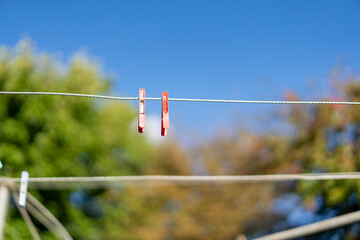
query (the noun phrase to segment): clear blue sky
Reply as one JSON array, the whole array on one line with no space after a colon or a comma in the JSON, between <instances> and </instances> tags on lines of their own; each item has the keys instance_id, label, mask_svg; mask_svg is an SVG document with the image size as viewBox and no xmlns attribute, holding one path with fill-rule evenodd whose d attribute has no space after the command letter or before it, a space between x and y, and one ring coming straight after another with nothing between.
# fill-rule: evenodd
<instances>
[{"instance_id":1,"label":"clear blue sky","mask_svg":"<svg viewBox=\"0 0 360 240\"><path fill-rule=\"evenodd\" d=\"M0 0L0 44L13 46L24 36L30 36L40 50L63 53L64 61L79 49L86 49L88 53L101 59L106 73L111 74L114 78L115 93L131 96L137 96L139 88L146 88L147 96L160 97L162 91L169 91L169 97L200 98L281 100L286 89L292 89L300 93L303 99L313 99L322 94L328 89L327 81L331 70L339 64L356 72L360 72L360 1L355 0L337 1L326 0L318 1L309 0L215 1L136 1L20 1ZM242 122L252 125L251 116L274 109L274 106L237 105L192 103L170 103L170 119L181 136L191 136L193 131L200 135L211 135L222 126ZM148 103L148 112L160 114L160 103ZM309 92L307 86L310 79L316 83L317 89Z\"/></svg>"}]
</instances>

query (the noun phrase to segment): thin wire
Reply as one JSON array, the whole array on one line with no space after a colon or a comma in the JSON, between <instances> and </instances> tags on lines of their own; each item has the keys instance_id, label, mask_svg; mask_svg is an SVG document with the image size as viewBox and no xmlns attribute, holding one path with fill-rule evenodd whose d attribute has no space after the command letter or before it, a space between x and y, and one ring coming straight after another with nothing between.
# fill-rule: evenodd
<instances>
[{"instance_id":1,"label":"thin wire","mask_svg":"<svg viewBox=\"0 0 360 240\"><path fill-rule=\"evenodd\" d=\"M60 96L75 97L94 98L104 99L111 100L138 100L138 97L116 97L110 96L94 95L86 94L68 93L48 92L16 92L4 91L0 91L0 94L5 95L32 95L55 96ZM161 100L160 97L159 100Z\"/></svg>"},{"instance_id":2,"label":"thin wire","mask_svg":"<svg viewBox=\"0 0 360 240\"><path fill-rule=\"evenodd\" d=\"M35 218L44 226L51 232L60 239L64 238L59 229L58 229L38 210L30 204L28 204L27 203L26 208L31 215Z\"/></svg>"},{"instance_id":3,"label":"thin wire","mask_svg":"<svg viewBox=\"0 0 360 240\"><path fill-rule=\"evenodd\" d=\"M15 204L22 215L24 218L24 211L27 216L29 216L26 210L28 210L32 215L34 217L55 235L59 237L60 239L64 239L67 240L72 239L70 235L63 226L59 223L51 221L51 216L50 216L41 208L45 208L47 210L40 202L39 203L35 197L34 197L29 193L27 193L27 203L25 208L21 208L18 204L18 196L19 196L16 190L17 186L13 184L12 183L9 187L14 200L15 200ZM31 220L31 218L29 218L31 223L30 226L29 224L30 231L32 230L32 233L34 239L40 239L40 238L36 230L35 226L33 225ZM30 228L31 224L32 224L34 229L33 230ZM33 233L35 229L35 234L33 234ZM37 234L39 238L36 237ZM53 218L57 219L53 216Z\"/></svg>"},{"instance_id":4,"label":"thin wire","mask_svg":"<svg viewBox=\"0 0 360 240\"><path fill-rule=\"evenodd\" d=\"M28 193L27 199L29 203L39 211L54 225L65 240L72 240L72 238L71 236L65 228L55 216L43 205L34 197L33 198L32 194Z\"/></svg>"},{"instance_id":5,"label":"thin wire","mask_svg":"<svg viewBox=\"0 0 360 240\"><path fill-rule=\"evenodd\" d=\"M18 194L16 193L15 192L13 188L11 188L11 194L14 200L14 202L17 208L24 220L34 240L39 240L41 239L37 230L29 215L25 209L20 207L18 203Z\"/></svg>"},{"instance_id":6,"label":"thin wire","mask_svg":"<svg viewBox=\"0 0 360 240\"><path fill-rule=\"evenodd\" d=\"M328 104L347 105L360 105L360 102L344 101L270 101L248 100L229 100L207 99L201 99L179 98L171 98L167 99L170 101L193 102L198 102L221 103L236 103L259 104L323 104L330 105ZM100 95L83 94L71 93L46 92L20 92L0 91L0 95L33 95L56 96L78 97L91 98L103 99L121 101L136 100L140 99L137 97L120 97ZM155 101L160 101L163 99L152 97L147 97L146 100Z\"/></svg>"},{"instance_id":7,"label":"thin wire","mask_svg":"<svg viewBox=\"0 0 360 240\"><path fill-rule=\"evenodd\" d=\"M206 99L192 99L172 98L167 99L170 101L174 101L195 102L201 102L222 103L235 103L256 104L323 104L328 105L332 104L343 105L360 105L360 102L340 101L270 101L250 100L226 100Z\"/></svg>"}]
</instances>

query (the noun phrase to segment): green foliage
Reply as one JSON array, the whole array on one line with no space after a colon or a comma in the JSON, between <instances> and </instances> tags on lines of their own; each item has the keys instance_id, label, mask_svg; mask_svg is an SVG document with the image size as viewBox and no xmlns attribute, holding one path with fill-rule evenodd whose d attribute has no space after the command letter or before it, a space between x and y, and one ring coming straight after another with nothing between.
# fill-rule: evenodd
<instances>
[{"instance_id":1,"label":"green foliage","mask_svg":"<svg viewBox=\"0 0 360 240\"><path fill-rule=\"evenodd\" d=\"M290 136L244 132L228 137L222 136L198 145L185 153L176 142L168 141L156 151L135 129L129 129L136 116L132 107L123 103L102 101L82 98L38 96L8 96L0 95L0 159L4 166L0 174L9 177L19 177L22 170L28 170L32 177L162 174L187 175L194 174L225 175L360 171L360 112L357 106L290 106L283 123L293 126L294 133ZM147 187L130 188L119 186L115 189L88 190L84 189L65 190L31 191L65 226L75 239L233 239L247 229L256 229L255 223L246 229L246 221L256 216L262 221L255 221L261 228L274 223L267 215L268 204L281 190L276 191L278 185L257 184L188 186L165 185L159 188ZM47 54L35 54L28 40L24 40L14 49L3 48L0 55L0 91L44 91L107 94L111 88L109 80L103 76L98 66L85 57L75 56L67 67L63 66L53 57ZM348 198L351 193L360 193L360 184L353 181L323 181L319 182L299 181L295 188L307 201L315 196L324 196L327 206L335 206ZM9 210L5 239L29 239L30 235L15 208ZM360 83L356 78L340 87L337 100L360 101ZM36 222L43 239L56 239L53 235ZM296 100L296 95L292 94L289 100Z\"/></svg>"},{"instance_id":2,"label":"green foliage","mask_svg":"<svg viewBox=\"0 0 360 240\"><path fill-rule=\"evenodd\" d=\"M317 105L312 107L298 106L290 108L288 118L296 130L295 134L288 139L290 143L287 146L287 154L291 156L288 160L287 165L297 164L302 167L298 169L302 172L355 172L360 171L359 157L360 151L360 134L359 136L360 123L359 106L330 105L332 106ZM324 181L320 183L301 181L298 185L298 191L307 198L311 198L315 196L324 196L329 207L334 207L347 199L351 193L355 193L359 194L359 183L356 181L338 181ZM337 85L339 86L334 92L335 96L329 98L328 100L343 101L360 101L360 83L356 77ZM302 119L302 122L295 121L293 116L297 116L297 119Z\"/></svg>"},{"instance_id":3,"label":"green foliage","mask_svg":"<svg viewBox=\"0 0 360 240\"><path fill-rule=\"evenodd\" d=\"M201 168L201 174L218 175L314 173L323 172L360 172L360 115L359 106L327 105L306 106L300 105L292 105L284 108L282 114L276 120L293 129L292 134L257 134L250 132L240 132L231 136L221 136L197 145L189 152L184 154L172 145L168 145L167 149L161 153L152 165L151 173L175 174L188 175L192 170ZM173 209L150 215L154 225L160 225L156 231L147 230L156 239L161 238L184 239L233 239L242 232L251 233L256 232L261 229L272 229L273 224L279 219L270 218L268 203L279 195L289 191L299 193L303 199L303 204L313 210L315 204L314 197L320 197L325 200L324 209L336 209L338 214L342 214L359 209L359 201L348 205L351 196L360 195L360 185L358 180L327 180L325 181L302 181L274 184L241 184L234 186L230 186L178 187L168 188L156 191L157 209L166 208L169 204ZM334 97L323 100L342 101L360 101L360 81L356 77L340 84ZM291 100L296 100L296 95L292 93Z\"/></svg>"},{"instance_id":4,"label":"green foliage","mask_svg":"<svg viewBox=\"0 0 360 240\"><path fill-rule=\"evenodd\" d=\"M130 129L131 123L136 117L136 113L130 105L116 102L108 102L82 98L42 96L9 96L1 95L0 100L0 159L5 167L0 172L2 176L19 177L22 170L27 170L32 177L81 176L112 175L135 175L142 174L153 153L152 149L143 137L136 133L136 129ZM63 66L53 57L47 54L37 54L32 48L29 40L23 40L14 49L2 48L0 58L0 91L40 91L69 92L93 94L107 94L110 88L110 81L102 75L98 65L92 62L83 56L75 56L67 66ZM121 238L133 221L129 220L130 212L124 212L124 208L128 207L125 200L111 196L111 200L117 203L112 205L108 204L109 199L108 190L94 191L83 191L85 202L79 205L72 203L69 196L77 192L73 191L47 191L33 192L60 220L70 232L75 239L110 239ZM28 235L24 236L26 230L15 210L11 210L6 227L6 239L29 239ZM43 229L42 233L46 239L51 239L52 235ZM110 212L112 216L105 221L103 216ZM126 222L126 224L113 226L118 221ZM130 199L136 203L137 199Z\"/></svg>"}]
</instances>

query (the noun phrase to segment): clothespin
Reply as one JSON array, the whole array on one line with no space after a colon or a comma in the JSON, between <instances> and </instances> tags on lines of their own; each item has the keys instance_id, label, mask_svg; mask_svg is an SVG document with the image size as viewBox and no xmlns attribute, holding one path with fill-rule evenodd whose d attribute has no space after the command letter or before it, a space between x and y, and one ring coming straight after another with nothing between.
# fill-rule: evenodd
<instances>
[{"instance_id":1,"label":"clothespin","mask_svg":"<svg viewBox=\"0 0 360 240\"><path fill-rule=\"evenodd\" d=\"M29 177L29 173L26 171L22 171L21 174L20 190L19 193L19 206L24 208L26 203L26 199L28 184Z\"/></svg>"},{"instance_id":2,"label":"clothespin","mask_svg":"<svg viewBox=\"0 0 360 240\"><path fill-rule=\"evenodd\" d=\"M162 114L161 131L161 135L163 136L167 136L167 130L169 127L169 117L168 100L168 92L162 92Z\"/></svg>"},{"instance_id":3,"label":"clothespin","mask_svg":"<svg viewBox=\"0 0 360 240\"><path fill-rule=\"evenodd\" d=\"M138 124L138 130L141 134L142 133L144 132L145 124L145 89L139 89L139 107Z\"/></svg>"}]
</instances>

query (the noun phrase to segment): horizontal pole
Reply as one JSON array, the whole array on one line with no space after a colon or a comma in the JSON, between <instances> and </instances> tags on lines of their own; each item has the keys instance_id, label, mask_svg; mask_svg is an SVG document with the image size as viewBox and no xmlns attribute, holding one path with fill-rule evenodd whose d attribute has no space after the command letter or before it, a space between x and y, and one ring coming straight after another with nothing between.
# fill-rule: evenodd
<instances>
[{"instance_id":1,"label":"horizontal pole","mask_svg":"<svg viewBox=\"0 0 360 240\"><path fill-rule=\"evenodd\" d=\"M225 183L258 183L302 180L307 181L336 180L360 180L360 172L344 172L342 173L328 173L306 174L285 174L263 175L230 175L208 176L191 176L157 175L129 176L104 176L82 177L37 177L29 178L29 188L53 189L56 188L71 188L80 186L97 187L114 187L114 183L131 184L151 184L156 183L191 184L216 183L220 184ZM0 183L15 183L20 182L20 178L0 178Z\"/></svg>"},{"instance_id":2,"label":"horizontal pole","mask_svg":"<svg viewBox=\"0 0 360 240\"><path fill-rule=\"evenodd\" d=\"M265 236L264 237L256 238L256 240L281 240L297 238L315 234L323 232L329 230L352 224L360 221L360 210L352 213L346 214L340 216L334 217L330 219L303 226L288 230L283 231Z\"/></svg>"}]
</instances>

